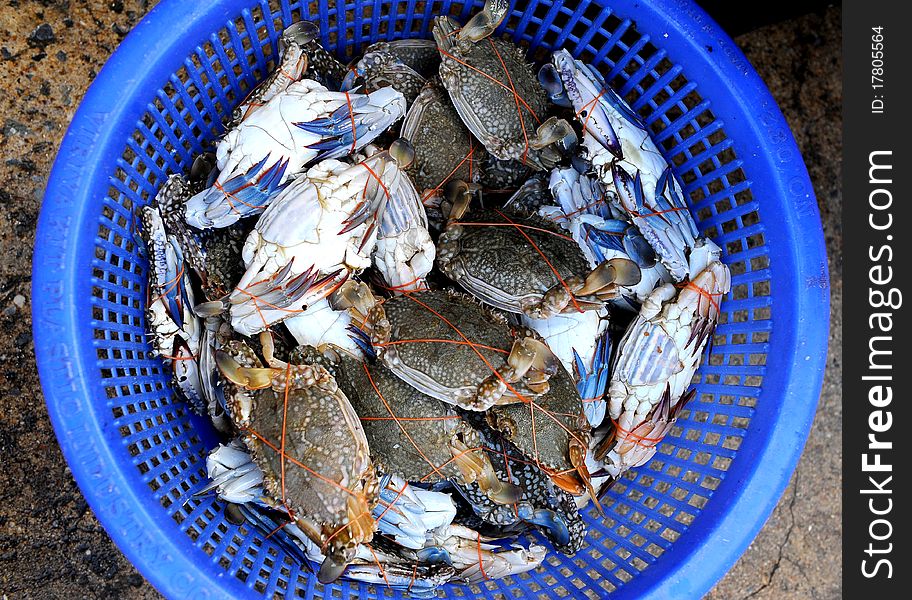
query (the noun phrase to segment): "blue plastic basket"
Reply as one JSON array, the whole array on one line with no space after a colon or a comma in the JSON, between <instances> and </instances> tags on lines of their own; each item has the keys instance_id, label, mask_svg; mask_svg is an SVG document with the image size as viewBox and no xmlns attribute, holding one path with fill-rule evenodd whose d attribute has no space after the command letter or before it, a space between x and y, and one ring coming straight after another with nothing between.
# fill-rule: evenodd
<instances>
[{"instance_id":1,"label":"blue plastic basket","mask_svg":"<svg viewBox=\"0 0 912 600\"><path fill-rule=\"evenodd\" d=\"M470 588L447 585L446 596L535 597L699 598L746 549L784 490L807 436L820 389L826 355L829 295L825 252L816 204L799 152L772 97L737 47L698 7L686 0L586 0L562 2L534 0L516 6L501 30L539 57L546 48L564 47L597 66L643 117L683 181L698 227L721 245L733 274L733 291L724 301L711 355L694 378L699 393L650 464L627 475L609 495L604 521L590 508L588 545L572 559L553 554L538 571ZM172 598L302 597L369 598L394 595L389 590L344 582L324 587L264 536L227 522L219 502L189 496L205 478L204 456L217 440L210 426L172 397L167 370L150 353L144 322L146 268L132 235L134 210L152 198L168 174L181 171L222 133L221 119L271 69L279 31L304 18L320 22L324 45L347 57L374 40L428 35L432 16L449 12L464 21L482 2L383 0L301 3L229 0L200 2L163 0L130 34L91 85L67 133L48 184L35 244L33 290L36 355L49 411L63 451L88 502L122 551L161 592Z\"/></svg>"}]
</instances>

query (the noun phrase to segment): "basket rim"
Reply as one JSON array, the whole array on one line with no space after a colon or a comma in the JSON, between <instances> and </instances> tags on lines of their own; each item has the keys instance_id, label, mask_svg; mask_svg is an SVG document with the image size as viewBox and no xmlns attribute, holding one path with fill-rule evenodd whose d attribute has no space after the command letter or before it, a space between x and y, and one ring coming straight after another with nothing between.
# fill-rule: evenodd
<instances>
[{"instance_id":1,"label":"basket rim","mask_svg":"<svg viewBox=\"0 0 912 600\"><path fill-rule=\"evenodd\" d=\"M99 177L84 177L85 168L121 151L144 109L131 99L162 86L177 66L167 50L187 39L205 41L212 33L211 22L224 23L253 7L245 0L187 4L179 0L163 0L140 21L106 63L86 93L64 137L49 178L37 227L33 260L32 313L36 360L48 411L63 453L84 496L116 545L157 590L168 597L232 598L252 591L241 581L215 572L192 544L157 533L162 510L140 498L123 470L134 467L116 459L113 445L105 436L113 417L92 403L87 376L95 360L86 354L73 324L79 322L75 300L92 294L86 283L90 260L79 255L79 247L95 238L94 222L82 209L91 199L105 196L108 184ZM829 326L829 287L822 294L802 293L811 277L826 276L826 255L820 218L809 177L789 127L767 88L731 38L692 0L612 0L609 7L623 15L636 15L636 30L653 38L675 58L697 56L715 70L699 72L701 84L712 79L732 90L751 92L725 99L726 120L736 118L758 135L753 160L764 162L783 211L775 211L777 234L769 227L770 236L801 241L802 251L774 256L770 263L778 278L791 280L793 293L787 301L774 301L774 316L795 326L776 329L777 343L790 351L770 358L785 384L766 435L749 434L737 452L751 455L752 461L735 461L699 516L655 563L611 595L621 598L700 598L730 569L762 527L784 491L804 447L817 406L826 362ZM799 199L806 204L803 211L790 210ZM758 409L770 393L764 385ZM768 141L763 133L779 133ZM179 10L183 19L171 18Z\"/></svg>"}]
</instances>

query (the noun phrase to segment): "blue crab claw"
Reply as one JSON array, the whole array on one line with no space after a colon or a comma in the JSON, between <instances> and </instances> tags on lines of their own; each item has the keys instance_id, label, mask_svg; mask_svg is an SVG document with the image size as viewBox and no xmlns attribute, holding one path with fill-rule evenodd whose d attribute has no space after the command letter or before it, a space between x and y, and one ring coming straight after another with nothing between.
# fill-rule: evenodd
<instances>
[{"instance_id":1,"label":"blue crab claw","mask_svg":"<svg viewBox=\"0 0 912 600\"><path fill-rule=\"evenodd\" d=\"M583 409L588 422L591 426L596 427L600 425L604 419L607 405L604 397L608 387L610 376L611 341L607 329L599 338L594 356L590 365L586 365L577 352L573 350L575 375L578 381L577 388L583 401Z\"/></svg>"},{"instance_id":2,"label":"blue crab claw","mask_svg":"<svg viewBox=\"0 0 912 600\"><path fill-rule=\"evenodd\" d=\"M692 233L696 227L687 207L681 204L670 178L670 174L666 171L654 197L646 197L640 171L632 176L623 168L615 164L612 168L612 176L621 207L630 217L646 241L654 250L657 257L664 265L675 281L681 281L688 277L688 262L687 255L696 243ZM631 250L641 246L641 242L631 238L628 243ZM659 193L661 189L668 197ZM646 260L646 256L642 254L641 259Z\"/></svg>"},{"instance_id":3,"label":"blue crab claw","mask_svg":"<svg viewBox=\"0 0 912 600\"><path fill-rule=\"evenodd\" d=\"M505 18L509 10L510 4L509 0L486 0L482 10L472 16L466 24L458 31L457 36L459 40L465 40L473 43L482 40L492 34Z\"/></svg>"},{"instance_id":4,"label":"blue crab claw","mask_svg":"<svg viewBox=\"0 0 912 600\"><path fill-rule=\"evenodd\" d=\"M363 83L364 70L353 65L348 71L342 81L340 87L340 91L344 92L349 91L353 91Z\"/></svg>"},{"instance_id":5,"label":"blue crab claw","mask_svg":"<svg viewBox=\"0 0 912 600\"><path fill-rule=\"evenodd\" d=\"M288 184L280 184L288 166L288 160L279 160L261 172L269 159L268 155L244 173L231 178L220 186L214 185L190 198L186 205L186 222L199 229L219 228L228 227L243 218L260 213L267 207L272 198Z\"/></svg>"},{"instance_id":6,"label":"blue crab claw","mask_svg":"<svg viewBox=\"0 0 912 600\"><path fill-rule=\"evenodd\" d=\"M160 209L150 206L142 207L140 215L142 226L141 235L144 243L140 246L147 249L150 262L150 280L151 294L155 296L153 301L161 299L171 320L176 324L177 328L183 328L183 314L180 304L185 297L183 272L184 260L180 245L174 236L168 235Z\"/></svg>"},{"instance_id":7,"label":"blue crab claw","mask_svg":"<svg viewBox=\"0 0 912 600\"><path fill-rule=\"evenodd\" d=\"M623 250L642 269L649 269L655 266L658 259L655 251L642 234L634 227L628 227L622 238Z\"/></svg>"},{"instance_id":8,"label":"blue crab claw","mask_svg":"<svg viewBox=\"0 0 912 600\"><path fill-rule=\"evenodd\" d=\"M592 164L589 159L578 153L571 156L570 163L573 169L577 171L578 173L583 174L589 173L593 169Z\"/></svg>"},{"instance_id":9,"label":"blue crab claw","mask_svg":"<svg viewBox=\"0 0 912 600\"><path fill-rule=\"evenodd\" d=\"M421 549L416 553L416 557L421 561L433 564L443 564L452 565L453 563L450 553L445 549L438 546L433 546Z\"/></svg>"},{"instance_id":10,"label":"blue crab claw","mask_svg":"<svg viewBox=\"0 0 912 600\"><path fill-rule=\"evenodd\" d=\"M375 360L377 356L368 334L354 324L350 324L347 328L349 332L349 338L353 341L369 360Z\"/></svg>"},{"instance_id":11,"label":"blue crab claw","mask_svg":"<svg viewBox=\"0 0 912 600\"><path fill-rule=\"evenodd\" d=\"M562 107L571 108L572 103L567 93L559 74L553 64L547 62L538 72L538 81L548 94L551 101L555 104Z\"/></svg>"},{"instance_id":12,"label":"blue crab claw","mask_svg":"<svg viewBox=\"0 0 912 600\"><path fill-rule=\"evenodd\" d=\"M320 33L319 28L316 23L309 21L300 21L291 25L284 30L278 41L279 54L283 54L290 45L295 44L302 46L306 45L318 39Z\"/></svg>"},{"instance_id":13,"label":"blue crab claw","mask_svg":"<svg viewBox=\"0 0 912 600\"><path fill-rule=\"evenodd\" d=\"M326 556L321 565L317 573L317 578L320 583L324 584L329 584L337 580L345 571L348 566L348 562L336 560L333 556Z\"/></svg>"},{"instance_id":14,"label":"blue crab claw","mask_svg":"<svg viewBox=\"0 0 912 600\"><path fill-rule=\"evenodd\" d=\"M570 544L571 539L571 535L565 519L553 510L545 509L536 509L533 514L527 521L542 529L543 533L557 546L566 546Z\"/></svg>"},{"instance_id":15,"label":"blue crab claw","mask_svg":"<svg viewBox=\"0 0 912 600\"><path fill-rule=\"evenodd\" d=\"M189 178L191 182L203 182L205 187L211 187L217 178L219 171L216 167L216 162L214 154L210 153L205 153L197 156L192 163Z\"/></svg>"}]
</instances>

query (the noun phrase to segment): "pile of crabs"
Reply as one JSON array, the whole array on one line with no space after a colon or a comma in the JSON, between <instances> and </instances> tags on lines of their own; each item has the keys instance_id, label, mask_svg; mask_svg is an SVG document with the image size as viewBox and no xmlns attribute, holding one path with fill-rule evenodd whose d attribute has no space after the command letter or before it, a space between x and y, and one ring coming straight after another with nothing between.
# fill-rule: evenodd
<instances>
[{"instance_id":1,"label":"pile of crabs","mask_svg":"<svg viewBox=\"0 0 912 600\"><path fill-rule=\"evenodd\" d=\"M239 105L214 153L198 156L188 176L172 175L151 204L141 209L142 234L149 260L150 301L147 314L154 350L172 366L174 390L226 437L207 457L209 482L200 493L217 493L230 520L248 522L315 569L321 583L347 577L428 595L445 582L477 582L535 569L547 555L543 541L568 556L580 549L587 531L579 510L598 501L624 471L647 463L691 397L688 388L719 317L719 303L730 288L730 274L715 243L701 237L683 201L682 188L638 116L593 69L560 49L536 72L515 44L490 36L507 14L508 2L492 0L463 27L446 15L435 20L433 38L376 43L348 68L320 46L314 24L299 22L283 32L276 70Z\"/></svg>"}]
</instances>

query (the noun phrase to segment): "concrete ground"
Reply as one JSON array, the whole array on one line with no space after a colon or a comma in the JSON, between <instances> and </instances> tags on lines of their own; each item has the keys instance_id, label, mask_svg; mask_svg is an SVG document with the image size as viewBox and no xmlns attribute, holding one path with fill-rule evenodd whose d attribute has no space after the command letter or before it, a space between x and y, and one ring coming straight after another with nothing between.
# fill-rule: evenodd
<instances>
[{"instance_id":1,"label":"concrete ground","mask_svg":"<svg viewBox=\"0 0 912 600\"><path fill-rule=\"evenodd\" d=\"M112 544L83 499L58 448L47 414L36 373L30 327L30 262L35 226L46 178L60 140L86 88L121 39L154 2L139 0L8 0L0 6L0 145L4 159L0 163L0 292L0 468L0 596L4 598L155 598L159 597ZM707 597L712 600L806 598L832 598L840 596L841 374L841 196L840 192L841 118L840 9L835 8L768 27L736 38L777 98L801 146L816 189L829 247L833 305L829 368L816 420L804 456L780 504L748 552Z\"/></svg>"}]
</instances>

